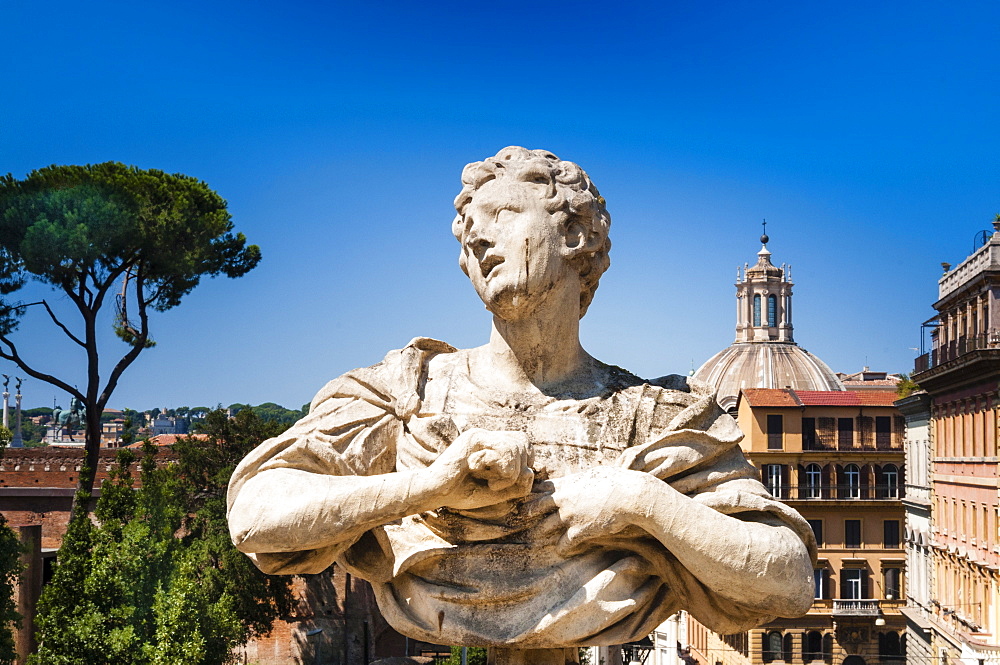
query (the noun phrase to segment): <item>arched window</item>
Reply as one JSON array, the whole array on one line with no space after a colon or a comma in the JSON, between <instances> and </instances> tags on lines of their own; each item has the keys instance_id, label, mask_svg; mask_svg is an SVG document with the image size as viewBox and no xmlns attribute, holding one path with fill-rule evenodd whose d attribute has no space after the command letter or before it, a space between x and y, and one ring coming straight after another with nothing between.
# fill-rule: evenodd
<instances>
[{"instance_id":1,"label":"arched window","mask_svg":"<svg viewBox=\"0 0 1000 665\"><path fill-rule=\"evenodd\" d=\"M897 657L902 655L901 643L899 634L895 632L879 633L879 655L885 657Z\"/></svg>"},{"instance_id":2,"label":"arched window","mask_svg":"<svg viewBox=\"0 0 1000 665\"><path fill-rule=\"evenodd\" d=\"M886 498L898 498L899 494L898 489L898 484L899 474L898 469L895 465L889 464L882 468L881 477L881 495Z\"/></svg>"},{"instance_id":3,"label":"arched window","mask_svg":"<svg viewBox=\"0 0 1000 665\"><path fill-rule=\"evenodd\" d=\"M764 639L763 660L769 662L782 658L783 644L782 634L776 630L766 634Z\"/></svg>"},{"instance_id":4,"label":"arched window","mask_svg":"<svg viewBox=\"0 0 1000 665\"><path fill-rule=\"evenodd\" d=\"M805 471L806 487L806 498L813 499L821 498L821 492L822 472L821 468L818 464L812 463L807 466Z\"/></svg>"},{"instance_id":5,"label":"arched window","mask_svg":"<svg viewBox=\"0 0 1000 665\"><path fill-rule=\"evenodd\" d=\"M753 301L753 325L758 328L761 324L761 298L759 294L755 294Z\"/></svg>"},{"instance_id":6,"label":"arched window","mask_svg":"<svg viewBox=\"0 0 1000 665\"><path fill-rule=\"evenodd\" d=\"M803 660L806 662L823 659L823 634L819 631L811 631L807 633L804 647Z\"/></svg>"},{"instance_id":7,"label":"arched window","mask_svg":"<svg viewBox=\"0 0 1000 665\"><path fill-rule=\"evenodd\" d=\"M782 659L787 663L791 663L793 658L794 640L792 632L784 635L783 640L783 644Z\"/></svg>"},{"instance_id":8,"label":"arched window","mask_svg":"<svg viewBox=\"0 0 1000 665\"><path fill-rule=\"evenodd\" d=\"M845 467L844 472L846 498L852 499L856 499L860 498L860 468L855 464L850 464Z\"/></svg>"},{"instance_id":9,"label":"arched window","mask_svg":"<svg viewBox=\"0 0 1000 665\"><path fill-rule=\"evenodd\" d=\"M769 327L777 327L777 296L772 294L768 296L767 303L767 319Z\"/></svg>"}]
</instances>

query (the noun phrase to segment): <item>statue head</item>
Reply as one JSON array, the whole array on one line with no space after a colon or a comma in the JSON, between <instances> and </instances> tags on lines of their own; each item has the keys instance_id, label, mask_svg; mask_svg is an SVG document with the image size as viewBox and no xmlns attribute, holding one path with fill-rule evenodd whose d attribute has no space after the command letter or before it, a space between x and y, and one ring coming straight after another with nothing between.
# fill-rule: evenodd
<instances>
[{"instance_id":1,"label":"statue head","mask_svg":"<svg viewBox=\"0 0 1000 665\"><path fill-rule=\"evenodd\" d=\"M467 236L470 227L467 210L481 188L488 183L502 180L532 188L531 195L541 197L544 208L563 234L571 228L582 229L583 236L579 251L570 260L580 279L580 317L584 315L593 298L601 276L610 264L609 253L611 243L608 235L610 220L604 200L585 172L575 163L561 160L550 152L513 146L502 149L496 156L466 166L462 174L463 189L455 199L456 216L452 225L452 232L463 246L459 264L465 274L469 275Z\"/></svg>"}]
</instances>

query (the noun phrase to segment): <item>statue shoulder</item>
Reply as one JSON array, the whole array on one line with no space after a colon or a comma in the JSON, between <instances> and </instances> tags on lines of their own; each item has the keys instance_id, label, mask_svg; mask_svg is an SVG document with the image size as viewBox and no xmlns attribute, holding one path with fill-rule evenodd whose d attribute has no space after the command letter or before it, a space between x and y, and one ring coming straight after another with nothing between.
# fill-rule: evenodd
<instances>
[{"instance_id":1,"label":"statue shoulder","mask_svg":"<svg viewBox=\"0 0 1000 665\"><path fill-rule=\"evenodd\" d=\"M410 411L410 406L403 406L419 399L417 395L422 384L426 378L427 366L431 359L439 354L455 353L458 349L442 341L425 337L415 337L406 346L388 352L381 361L371 366L352 370L328 382L314 397L311 404L311 411L327 400L340 397L357 398L394 405L396 411Z\"/></svg>"}]
</instances>

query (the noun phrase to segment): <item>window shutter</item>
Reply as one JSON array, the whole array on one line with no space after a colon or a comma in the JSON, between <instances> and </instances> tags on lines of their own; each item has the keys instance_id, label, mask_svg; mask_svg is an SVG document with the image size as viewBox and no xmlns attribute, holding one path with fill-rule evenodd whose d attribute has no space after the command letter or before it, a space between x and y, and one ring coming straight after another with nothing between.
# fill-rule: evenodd
<instances>
[{"instance_id":1,"label":"window shutter","mask_svg":"<svg viewBox=\"0 0 1000 665\"><path fill-rule=\"evenodd\" d=\"M867 568L861 571L861 596L864 600L870 598L869 591L869 577Z\"/></svg>"}]
</instances>

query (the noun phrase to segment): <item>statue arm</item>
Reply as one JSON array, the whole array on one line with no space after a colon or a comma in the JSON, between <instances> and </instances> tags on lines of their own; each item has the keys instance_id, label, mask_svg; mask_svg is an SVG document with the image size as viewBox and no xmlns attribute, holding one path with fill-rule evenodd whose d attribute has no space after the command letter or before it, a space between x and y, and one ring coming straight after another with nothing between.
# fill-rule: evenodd
<instances>
[{"instance_id":1,"label":"statue arm","mask_svg":"<svg viewBox=\"0 0 1000 665\"><path fill-rule=\"evenodd\" d=\"M392 471L370 475L352 475L334 462L343 461L322 444L323 432L315 432L311 440L285 449L250 477L241 480L242 470L237 468L235 487L230 490L229 526L232 539L239 550L254 554L288 553L333 548L339 554L368 530L408 516L445 506L464 510L497 504L529 493L534 474L529 467L530 453L526 437L520 432L488 432L474 428L460 435L429 467L410 471ZM375 429L380 437L403 435L396 420ZM379 470L378 459L371 459L371 468ZM328 457L324 464L316 461L324 452ZM328 468L328 472L316 472L316 468Z\"/></svg>"},{"instance_id":2,"label":"statue arm","mask_svg":"<svg viewBox=\"0 0 1000 665\"><path fill-rule=\"evenodd\" d=\"M811 553L799 533L777 515L767 512L744 512L748 519L743 519L736 514L725 514L679 492L667 483L646 474L627 472L636 475L637 500L631 512L633 522L661 542L696 579L710 591L737 602L745 608L772 615L798 616L807 612L813 601L813 569Z\"/></svg>"},{"instance_id":3,"label":"statue arm","mask_svg":"<svg viewBox=\"0 0 1000 665\"><path fill-rule=\"evenodd\" d=\"M813 600L813 576L809 529L803 519L768 497L757 480L736 477L716 483L713 487L689 496L668 483L644 472L612 467L603 467L543 484L548 493L539 498L539 511L553 506L557 512L549 518L552 528L563 528L560 547L567 557L630 527L637 527L659 541L680 565L675 572L677 591L692 603L688 609L711 628L729 626L732 633L775 616L799 616L807 611Z\"/></svg>"},{"instance_id":4,"label":"statue arm","mask_svg":"<svg viewBox=\"0 0 1000 665\"><path fill-rule=\"evenodd\" d=\"M247 481L233 502L229 516L230 530L235 547L246 553L294 552L341 545L348 546L369 529L417 513L438 507L440 491L428 470L388 473L371 476L341 476L318 474L292 468L277 468L260 473Z\"/></svg>"}]
</instances>

